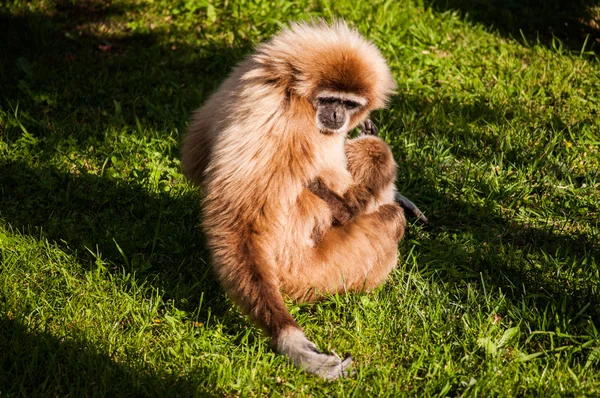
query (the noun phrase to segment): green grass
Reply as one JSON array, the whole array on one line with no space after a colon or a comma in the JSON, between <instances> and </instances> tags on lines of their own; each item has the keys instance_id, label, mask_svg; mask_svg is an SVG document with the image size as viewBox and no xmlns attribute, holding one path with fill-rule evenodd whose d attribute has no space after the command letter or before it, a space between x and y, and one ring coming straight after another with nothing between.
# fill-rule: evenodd
<instances>
[{"instance_id":1,"label":"green grass","mask_svg":"<svg viewBox=\"0 0 600 398\"><path fill-rule=\"evenodd\" d=\"M49 396L188 396L192 395L263 396L491 396L595 396L600 394L600 124L599 1L558 2L474 1L300 1L112 0L8 0L0 6L0 395ZM344 17L381 48L400 87L389 108L373 116L399 162L398 188L424 210L432 223L427 230L413 224L401 245L400 265L383 287L372 293L333 297L313 305L288 305L294 316L320 347L354 354L356 376L331 383L300 373L270 349L258 330L227 300L214 279L198 222L200 198L181 173L177 147L191 111L199 106L252 47L290 21L312 17Z\"/></svg>"}]
</instances>

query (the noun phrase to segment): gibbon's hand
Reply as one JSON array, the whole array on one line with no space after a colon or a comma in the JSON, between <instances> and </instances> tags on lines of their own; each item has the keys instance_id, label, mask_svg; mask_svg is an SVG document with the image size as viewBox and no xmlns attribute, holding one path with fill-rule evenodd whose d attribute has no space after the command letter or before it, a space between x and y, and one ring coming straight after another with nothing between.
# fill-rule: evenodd
<instances>
[{"instance_id":1,"label":"gibbon's hand","mask_svg":"<svg viewBox=\"0 0 600 398\"><path fill-rule=\"evenodd\" d=\"M378 128L376 126L370 119L366 119L366 120L359 124L359 136L368 135L377 136L379 132Z\"/></svg>"},{"instance_id":2,"label":"gibbon's hand","mask_svg":"<svg viewBox=\"0 0 600 398\"><path fill-rule=\"evenodd\" d=\"M397 192L396 191L395 198L395 202L399 204L403 209L407 216L416 217L422 224L427 225L428 223L428 219L414 203L404 196Z\"/></svg>"},{"instance_id":3,"label":"gibbon's hand","mask_svg":"<svg viewBox=\"0 0 600 398\"><path fill-rule=\"evenodd\" d=\"M308 190L327 203L328 206L332 213L332 219L333 225L339 226L348 224L354 217L356 213L356 209L352 208L349 204L344 201L344 199L331 190L327 186L319 177L307 185Z\"/></svg>"}]
</instances>

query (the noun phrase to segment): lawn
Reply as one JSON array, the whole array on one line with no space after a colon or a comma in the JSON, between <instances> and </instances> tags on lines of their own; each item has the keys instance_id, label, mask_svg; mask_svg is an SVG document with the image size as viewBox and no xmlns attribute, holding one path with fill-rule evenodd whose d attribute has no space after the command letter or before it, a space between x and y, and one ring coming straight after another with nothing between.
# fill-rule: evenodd
<instances>
[{"instance_id":1,"label":"lawn","mask_svg":"<svg viewBox=\"0 0 600 398\"><path fill-rule=\"evenodd\" d=\"M600 390L600 1L432 0L381 1L185 0L8 0L0 3L0 395L47 396L494 396L598 396ZM241 59L288 22L312 17L344 18L378 46L388 61L400 88L388 108L372 116L399 162L398 189L425 210L430 226L411 225L400 247L399 265L385 285L372 293L332 296L317 304L288 304L292 313L319 347L354 355L356 375L330 383L300 372L271 350L265 337L228 301L212 274L199 223L201 197L182 176L178 148L191 111L198 107Z\"/></svg>"}]
</instances>

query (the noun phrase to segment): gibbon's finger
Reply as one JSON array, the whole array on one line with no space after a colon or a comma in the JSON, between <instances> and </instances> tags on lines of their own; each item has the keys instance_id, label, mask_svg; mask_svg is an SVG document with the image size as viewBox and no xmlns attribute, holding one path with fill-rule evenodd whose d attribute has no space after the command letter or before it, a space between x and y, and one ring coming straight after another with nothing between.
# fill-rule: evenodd
<instances>
[{"instance_id":1,"label":"gibbon's finger","mask_svg":"<svg viewBox=\"0 0 600 398\"><path fill-rule=\"evenodd\" d=\"M344 358L340 364L343 369L342 372L342 376L345 377L353 377L356 373L357 372L353 369L349 369L349 368L353 363L353 359L350 353L345 353ZM332 354L335 354L337 357L337 353L335 351L331 350Z\"/></svg>"},{"instance_id":2,"label":"gibbon's finger","mask_svg":"<svg viewBox=\"0 0 600 398\"><path fill-rule=\"evenodd\" d=\"M426 216L422 212L414 203L404 196L397 192L396 191L395 198L395 202L399 204L403 209L408 216L415 217L422 223L427 226L428 220Z\"/></svg>"},{"instance_id":3,"label":"gibbon's finger","mask_svg":"<svg viewBox=\"0 0 600 398\"><path fill-rule=\"evenodd\" d=\"M355 215L356 211L349 206L344 200L344 199L331 190L319 177L307 185L307 189L315 195L327 203L332 212L333 224L336 225L346 225L352 220Z\"/></svg>"},{"instance_id":4,"label":"gibbon's finger","mask_svg":"<svg viewBox=\"0 0 600 398\"><path fill-rule=\"evenodd\" d=\"M340 377L351 377L356 373L352 370L350 368L353 362L353 360L350 354L347 354L343 360L337 365L328 369L326 373L322 376L327 379L332 380L336 379Z\"/></svg>"},{"instance_id":5,"label":"gibbon's finger","mask_svg":"<svg viewBox=\"0 0 600 398\"><path fill-rule=\"evenodd\" d=\"M379 132L379 131L377 127L370 119L366 119L366 120L359 124L359 135L370 135L377 136Z\"/></svg>"}]
</instances>

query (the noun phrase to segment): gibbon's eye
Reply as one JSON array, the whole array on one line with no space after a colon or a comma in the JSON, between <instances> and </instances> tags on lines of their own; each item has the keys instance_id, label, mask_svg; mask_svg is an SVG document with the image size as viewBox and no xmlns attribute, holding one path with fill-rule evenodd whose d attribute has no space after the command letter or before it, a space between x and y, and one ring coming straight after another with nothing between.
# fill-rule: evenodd
<instances>
[{"instance_id":1,"label":"gibbon's eye","mask_svg":"<svg viewBox=\"0 0 600 398\"><path fill-rule=\"evenodd\" d=\"M360 106L360 104L359 103L354 101L346 100L347 101L343 101L343 103L346 109L351 110L356 108Z\"/></svg>"},{"instance_id":2,"label":"gibbon's eye","mask_svg":"<svg viewBox=\"0 0 600 398\"><path fill-rule=\"evenodd\" d=\"M340 100L334 97L322 97L317 99L320 105L334 104L340 102Z\"/></svg>"}]
</instances>

